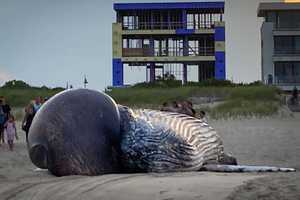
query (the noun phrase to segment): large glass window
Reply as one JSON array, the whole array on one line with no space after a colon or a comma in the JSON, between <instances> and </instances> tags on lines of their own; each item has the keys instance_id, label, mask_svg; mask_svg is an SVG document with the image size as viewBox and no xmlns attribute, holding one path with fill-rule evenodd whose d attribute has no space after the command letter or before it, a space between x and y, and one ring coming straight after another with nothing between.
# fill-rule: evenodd
<instances>
[{"instance_id":1,"label":"large glass window","mask_svg":"<svg viewBox=\"0 0 300 200\"><path fill-rule=\"evenodd\" d=\"M168 55L171 56L183 56L183 40L178 38L169 38L168 41Z\"/></svg>"},{"instance_id":2,"label":"large glass window","mask_svg":"<svg viewBox=\"0 0 300 200\"><path fill-rule=\"evenodd\" d=\"M123 39L123 48L143 48L143 40L141 39Z\"/></svg>"},{"instance_id":3,"label":"large glass window","mask_svg":"<svg viewBox=\"0 0 300 200\"><path fill-rule=\"evenodd\" d=\"M123 16L123 29L130 29L128 30L136 29L138 22L138 17L136 16Z\"/></svg>"},{"instance_id":4,"label":"large glass window","mask_svg":"<svg viewBox=\"0 0 300 200\"><path fill-rule=\"evenodd\" d=\"M289 84L300 83L300 62L276 62L275 65L274 69L275 73L275 82L278 84Z\"/></svg>"},{"instance_id":5,"label":"large glass window","mask_svg":"<svg viewBox=\"0 0 300 200\"><path fill-rule=\"evenodd\" d=\"M275 65L275 76L280 78L296 77L300 77L300 62L276 62Z\"/></svg>"},{"instance_id":6,"label":"large glass window","mask_svg":"<svg viewBox=\"0 0 300 200\"><path fill-rule=\"evenodd\" d=\"M203 56L214 55L214 47L215 43L214 42L214 38L211 36L204 36L200 38L198 37L189 39L188 43L189 55L190 56Z\"/></svg>"},{"instance_id":7,"label":"large glass window","mask_svg":"<svg viewBox=\"0 0 300 200\"><path fill-rule=\"evenodd\" d=\"M182 11L180 10L166 10L162 11L148 10L142 10L144 11L140 11L124 12L119 14L123 17L120 17L120 18L123 25L123 29L133 30L136 29L142 29L140 30L149 29L171 29L182 28Z\"/></svg>"},{"instance_id":8,"label":"large glass window","mask_svg":"<svg viewBox=\"0 0 300 200\"><path fill-rule=\"evenodd\" d=\"M295 62L294 65L294 75L298 77L300 77L300 62Z\"/></svg>"},{"instance_id":9,"label":"large glass window","mask_svg":"<svg viewBox=\"0 0 300 200\"><path fill-rule=\"evenodd\" d=\"M168 40L166 39L160 39L158 40L154 40L154 52L155 56L168 56Z\"/></svg>"},{"instance_id":10,"label":"large glass window","mask_svg":"<svg viewBox=\"0 0 300 200\"><path fill-rule=\"evenodd\" d=\"M285 11L283 12L279 12L277 13L278 17L277 22L277 28L287 29L292 28L300 28L300 13L298 12L289 11Z\"/></svg>"},{"instance_id":11,"label":"large glass window","mask_svg":"<svg viewBox=\"0 0 300 200\"><path fill-rule=\"evenodd\" d=\"M172 29L182 28L182 13L180 11L174 10L176 11L170 11L169 14L170 21L169 28Z\"/></svg>"},{"instance_id":12,"label":"large glass window","mask_svg":"<svg viewBox=\"0 0 300 200\"><path fill-rule=\"evenodd\" d=\"M274 39L274 47L275 51L274 53L278 55L298 54L300 54L300 36L275 36Z\"/></svg>"},{"instance_id":13,"label":"large glass window","mask_svg":"<svg viewBox=\"0 0 300 200\"><path fill-rule=\"evenodd\" d=\"M221 13L188 13L187 16L187 28L190 29L198 29L209 28L213 28L215 22L223 21L223 14Z\"/></svg>"}]
</instances>

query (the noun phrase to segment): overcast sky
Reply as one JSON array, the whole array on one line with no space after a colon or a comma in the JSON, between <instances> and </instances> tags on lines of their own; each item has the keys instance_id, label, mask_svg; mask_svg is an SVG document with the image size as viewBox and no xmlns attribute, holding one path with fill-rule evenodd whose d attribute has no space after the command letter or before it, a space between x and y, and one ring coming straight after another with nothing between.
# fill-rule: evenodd
<instances>
[{"instance_id":1,"label":"overcast sky","mask_svg":"<svg viewBox=\"0 0 300 200\"><path fill-rule=\"evenodd\" d=\"M75 87L82 87L84 73L87 77L89 82L88 88L102 89L111 84L112 53L111 46L111 25L115 20L115 14L112 8L113 2L166 2L161 0L144 0L126 1L120 0L116 1L106 0L0 0L0 85L11 79L21 79L32 85L39 86L46 85L52 87L60 86L65 87L67 81ZM226 0L226 52L227 78L236 82L248 82L260 79L260 28L262 20L257 18L256 14L259 0Z\"/></svg>"}]
</instances>

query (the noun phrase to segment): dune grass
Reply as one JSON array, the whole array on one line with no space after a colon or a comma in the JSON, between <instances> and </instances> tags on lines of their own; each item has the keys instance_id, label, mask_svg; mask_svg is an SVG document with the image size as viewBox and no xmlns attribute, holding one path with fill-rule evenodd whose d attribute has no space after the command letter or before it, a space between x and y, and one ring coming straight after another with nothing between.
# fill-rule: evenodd
<instances>
[{"instance_id":1,"label":"dune grass","mask_svg":"<svg viewBox=\"0 0 300 200\"><path fill-rule=\"evenodd\" d=\"M272 115L278 112L278 110L280 107L280 101L279 90L273 87L259 86L253 87L238 87L231 90L229 94L224 103L217 106L210 110L210 114L213 118L217 118L243 116L265 116Z\"/></svg>"},{"instance_id":2,"label":"dune grass","mask_svg":"<svg viewBox=\"0 0 300 200\"><path fill-rule=\"evenodd\" d=\"M220 87L203 87L191 86L171 88L117 88L107 93L115 99L118 103L132 107L149 108L158 108L162 103L177 100L185 100L191 97L214 97L223 99L225 101L214 108L203 107L203 110L207 111L211 118L223 118L243 116L267 116L276 114L280 107L280 98L279 94L280 92L277 88L264 86L252 86Z\"/></svg>"},{"instance_id":3,"label":"dune grass","mask_svg":"<svg viewBox=\"0 0 300 200\"><path fill-rule=\"evenodd\" d=\"M208 112L211 117L212 118L216 119L223 118L235 118L241 116L249 117L253 116L257 116L261 117L265 116L269 116L277 113L279 109L280 105L277 101L263 101L257 100L235 99L237 100L232 100L226 101L222 104L211 109L208 109Z\"/></svg>"},{"instance_id":4,"label":"dune grass","mask_svg":"<svg viewBox=\"0 0 300 200\"><path fill-rule=\"evenodd\" d=\"M220 96L225 98L227 95L230 88L210 87L202 87L204 88L196 87L178 87L174 88L116 88L106 93L115 99L118 103L129 106L157 105L161 105L162 103L171 101L180 100L185 100L190 97L197 96L201 96L218 97Z\"/></svg>"}]
</instances>

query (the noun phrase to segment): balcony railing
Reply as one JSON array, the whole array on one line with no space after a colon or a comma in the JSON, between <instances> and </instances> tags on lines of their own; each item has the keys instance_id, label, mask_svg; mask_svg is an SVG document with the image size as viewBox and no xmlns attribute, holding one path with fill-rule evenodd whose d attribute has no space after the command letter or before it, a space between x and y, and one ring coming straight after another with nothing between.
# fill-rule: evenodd
<instances>
[{"instance_id":1,"label":"balcony railing","mask_svg":"<svg viewBox=\"0 0 300 200\"><path fill-rule=\"evenodd\" d=\"M289 85L300 85L300 76L279 76L275 77L275 82L274 80L275 85L282 85L280 86Z\"/></svg>"},{"instance_id":2,"label":"balcony railing","mask_svg":"<svg viewBox=\"0 0 300 200\"><path fill-rule=\"evenodd\" d=\"M168 56L172 57L179 56L184 56L183 49L184 48L173 48L169 47L168 49L164 49L156 48L153 49L149 48L124 48L122 49L122 53L123 57L150 57L154 56L155 57ZM199 47L201 48L193 49L189 48L188 55L189 56L213 56L215 52L214 51L214 47Z\"/></svg>"},{"instance_id":3,"label":"balcony railing","mask_svg":"<svg viewBox=\"0 0 300 200\"><path fill-rule=\"evenodd\" d=\"M300 30L300 24L294 24L289 26L285 26L279 25L274 24L274 29L280 31L287 31L296 30Z\"/></svg>"},{"instance_id":4,"label":"balcony railing","mask_svg":"<svg viewBox=\"0 0 300 200\"><path fill-rule=\"evenodd\" d=\"M189 56L213 56L215 53L215 48L213 47L200 47L196 49L189 48Z\"/></svg>"},{"instance_id":5,"label":"balcony railing","mask_svg":"<svg viewBox=\"0 0 300 200\"><path fill-rule=\"evenodd\" d=\"M151 48L123 48L122 53L123 57L149 57L153 55L153 52Z\"/></svg>"},{"instance_id":6,"label":"balcony railing","mask_svg":"<svg viewBox=\"0 0 300 200\"><path fill-rule=\"evenodd\" d=\"M274 55L277 56L299 56L300 54L300 48L299 50L297 49L275 49L274 51Z\"/></svg>"},{"instance_id":7,"label":"balcony railing","mask_svg":"<svg viewBox=\"0 0 300 200\"><path fill-rule=\"evenodd\" d=\"M154 23L148 22L142 22L136 23L138 24L124 22L123 25L123 30L154 30L152 29L158 30L156 29L163 30L170 30L186 28L189 29L210 29L214 28L214 22L200 22L196 23L190 22L185 23L179 22L152 22Z\"/></svg>"}]
</instances>

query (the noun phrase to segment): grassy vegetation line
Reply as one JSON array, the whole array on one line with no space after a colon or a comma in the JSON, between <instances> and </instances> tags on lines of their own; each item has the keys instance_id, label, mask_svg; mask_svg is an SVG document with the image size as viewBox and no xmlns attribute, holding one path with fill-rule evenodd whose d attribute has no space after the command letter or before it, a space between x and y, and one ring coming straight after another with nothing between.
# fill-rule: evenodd
<instances>
[{"instance_id":1,"label":"grassy vegetation line","mask_svg":"<svg viewBox=\"0 0 300 200\"><path fill-rule=\"evenodd\" d=\"M160 88L156 87L152 88L143 88L135 87L119 89L118 88L114 89L107 93L115 99L117 103L133 107L145 107L157 108L164 102L178 100L188 99L191 97L199 97L220 98L224 100L223 103L213 108L203 107L203 109L207 111L212 118L224 118L242 116L266 116L275 114L278 110L280 106L280 101L279 90L274 87L269 87L261 85L262 86L238 86L234 87L230 86L226 87L206 87L192 86L169 88Z\"/></svg>"},{"instance_id":2,"label":"grassy vegetation line","mask_svg":"<svg viewBox=\"0 0 300 200\"><path fill-rule=\"evenodd\" d=\"M27 105L32 100L39 96L44 98L46 97L50 97L64 90L64 88L54 88L52 89L45 86L41 87L32 87L23 81L19 80L13 80L7 82L1 87L0 88L0 96L4 96L8 103L13 107L23 107Z\"/></svg>"},{"instance_id":3,"label":"grassy vegetation line","mask_svg":"<svg viewBox=\"0 0 300 200\"><path fill-rule=\"evenodd\" d=\"M187 86L180 86L180 82L174 81L167 82L158 82L154 84L149 84L143 83L127 88L114 88L106 93L112 97L117 103L137 108L158 108L165 102L169 102L179 100L187 100L191 98L195 99L199 98L214 99L221 99L222 103L212 107L208 107L205 105L200 105L199 109L204 110L213 118L223 118L243 116L266 116L275 114L280 109L280 90L274 87L271 87L259 84L251 84L247 85L239 84L234 84L227 81L223 81L221 82L215 81L211 83L188 84ZM52 89L45 87L38 88L36 87L32 87L21 81L12 81L0 88L0 96L4 96L12 107L24 107L33 99L38 96L45 97L50 97L63 90L63 88L58 88Z\"/></svg>"},{"instance_id":4,"label":"grassy vegetation line","mask_svg":"<svg viewBox=\"0 0 300 200\"><path fill-rule=\"evenodd\" d=\"M31 88L15 88L17 89L11 88L0 88L0 96L4 96L11 106L16 107L23 107L27 105L28 105L29 102L34 99L38 96L40 96L44 98L46 97L50 97L56 94L62 90L60 89L51 89Z\"/></svg>"},{"instance_id":5,"label":"grassy vegetation line","mask_svg":"<svg viewBox=\"0 0 300 200\"><path fill-rule=\"evenodd\" d=\"M119 103L124 105L131 106L151 105L161 105L163 102L179 100L184 100L188 98L193 96L226 97L231 88L211 87L196 87L189 86L185 87L165 88L133 88L135 87L128 88L116 88L106 93L113 98Z\"/></svg>"}]
</instances>

